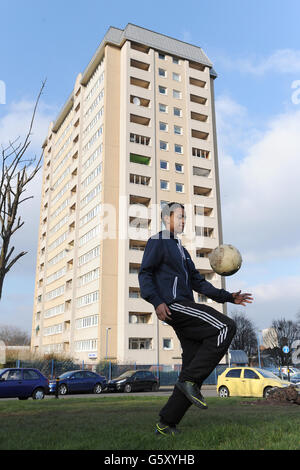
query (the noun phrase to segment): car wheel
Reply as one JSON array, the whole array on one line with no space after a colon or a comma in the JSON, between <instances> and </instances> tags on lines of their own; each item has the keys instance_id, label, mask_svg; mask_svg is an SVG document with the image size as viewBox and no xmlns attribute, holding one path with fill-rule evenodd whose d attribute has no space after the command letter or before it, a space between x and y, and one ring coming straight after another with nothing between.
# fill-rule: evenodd
<instances>
[{"instance_id":1,"label":"car wheel","mask_svg":"<svg viewBox=\"0 0 300 470\"><path fill-rule=\"evenodd\" d=\"M100 383L99 383L95 385L93 391L94 394L101 394L102 391L102 387Z\"/></svg>"},{"instance_id":2,"label":"car wheel","mask_svg":"<svg viewBox=\"0 0 300 470\"><path fill-rule=\"evenodd\" d=\"M152 389L150 389L154 392L157 392L159 388L159 385L156 383L155 382L152 386Z\"/></svg>"},{"instance_id":3,"label":"car wheel","mask_svg":"<svg viewBox=\"0 0 300 470\"><path fill-rule=\"evenodd\" d=\"M61 384L60 386L59 384L58 393L61 395L66 395L68 391L67 386L65 384Z\"/></svg>"},{"instance_id":4,"label":"car wheel","mask_svg":"<svg viewBox=\"0 0 300 470\"><path fill-rule=\"evenodd\" d=\"M126 384L124 388L124 392L129 393L132 391L132 386L130 384Z\"/></svg>"},{"instance_id":5,"label":"car wheel","mask_svg":"<svg viewBox=\"0 0 300 470\"><path fill-rule=\"evenodd\" d=\"M39 400L44 399L45 395L45 393L43 389L42 388L38 388L35 390L34 391L32 395L32 398L35 400Z\"/></svg>"},{"instance_id":6,"label":"car wheel","mask_svg":"<svg viewBox=\"0 0 300 470\"><path fill-rule=\"evenodd\" d=\"M266 387L263 392L263 396L264 398L268 398L270 390L273 388L271 387Z\"/></svg>"},{"instance_id":7,"label":"car wheel","mask_svg":"<svg viewBox=\"0 0 300 470\"><path fill-rule=\"evenodd\" d=\"M229 397L229 391L227 387L223 386L222 385L219 389L219 395L221 398L225 398Z\"/></svg>"}]
</instances>

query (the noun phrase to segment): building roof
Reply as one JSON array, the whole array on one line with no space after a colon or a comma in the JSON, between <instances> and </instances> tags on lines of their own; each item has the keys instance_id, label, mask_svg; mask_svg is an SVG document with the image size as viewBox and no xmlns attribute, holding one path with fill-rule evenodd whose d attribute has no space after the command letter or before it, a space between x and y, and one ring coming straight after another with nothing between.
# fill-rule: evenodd
<instances>
[{"instance_id":1,"label":"building roof","mask_svg":"<svg viewBox=\"0 0 300 470\"><path fill-rule=\"evenodd\" d=\"M202 48L168 36L152 31L130 23L128 23L124 30L114 27L110 27L104 37L92 58L82 74L81 84L86 85L100 61L104 51L104 47L108 44L112 44L116 46L121 47L128 40L143 44L157 50L182 58L200 63L210 68L210 74L212 78L216 78L217 74L213 67L213 65L204 52ZM56 132L59 128L73 104L73 93L71 93L54 123L52 130ZM43 146L47 143L45 142Z\"/></svg>"},{"instance_id":2,"label":"building roof","mask_svg":"<svg viewBox=\"0 0 300 470\"><path fill-rule=\"evenodd\" d=\"M124 30L113 27L110 27L105 35L92 59L84 71L82 81L83 85L88 80L96 66L100 52L102 52L103 48L106 44L112 44L121 47L126 40L128 40L143 44L152 48L158 50L186 59L198 62L209 67L211 72L211 76L215 78L217 76L212 63L208 58L202 49L202 48L168 36L152 31L130 23L128 23Z\"/></svg>"}]
</instances>

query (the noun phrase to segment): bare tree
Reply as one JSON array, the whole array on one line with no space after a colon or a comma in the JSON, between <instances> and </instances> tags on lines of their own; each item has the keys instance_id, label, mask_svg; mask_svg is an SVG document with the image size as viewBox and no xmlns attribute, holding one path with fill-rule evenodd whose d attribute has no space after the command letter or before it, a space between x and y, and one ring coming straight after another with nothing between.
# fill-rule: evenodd
<instances>
[{"instance_id":1,"label":"bare tree","mask_svg":"<svg viewBox=\"0 0 300 470\"><path fill-rule=\"evenodd\" d=\"M25 155L30 145L33 125L39 101L46 83L45 80L42 85L35 104L32 117L29 128L24 140L20 142L20 137L10 142L6 148L1 145L0 178L0 237L1 241L0 252L0 300L2 296L4 278L16 262L28 252L21 251L17 254L14 253L15 247L11 245L12 238L15 232L21 228L25 223L18 214L18 209L23 202L33 198L33 196L25 197L23 195L29 182L35 177L41 167L41 163L43 155L43 150L38 160L36 158L26 159Z\"/></svg>"},{"instance_id":2,"label":"bare tree","mask_svg":"<svg viewBox=\"0 0 300 470\"><path fill-rule=\"evenodd\" d=\"M230 349L237 350L242 350L246 352L249 357L253 355L257 350L257 342L255 330L255 327L251 320L247 319L244 313L236 311L231 316L234 321L235 321L237 330L231 344Z\"/></svg>"},{"instance_id":3,"label":"bare tree","mask_svg":"<svg viewBox=\"0 0 300 470\"><path fill-rule=\"evenodd\" d=\"M5 345L8 346L25 346L30 345L30 335L25 331L24 331L20 328L14 326L6 325L0 325L0 340L4 341Z\"/></svg>"},{"instance_id":4,"label":"bare tree","mask_svg":"<svg viewBox=\"0 0 300 470\"><path fill-rule=\"evenodd\" d=\"M264 338L264 342L268 345L268 349L266 350L273 360L277 366L286 365L291 364L292 355L292 351L291 351L294 341L298 339L300 330L296 322L294 322L283 318L279 320L273 320L271 327L266 334ZM288 346L289 350L287 354L283 352L283 346Z\"/></svg>"}]
</instances>

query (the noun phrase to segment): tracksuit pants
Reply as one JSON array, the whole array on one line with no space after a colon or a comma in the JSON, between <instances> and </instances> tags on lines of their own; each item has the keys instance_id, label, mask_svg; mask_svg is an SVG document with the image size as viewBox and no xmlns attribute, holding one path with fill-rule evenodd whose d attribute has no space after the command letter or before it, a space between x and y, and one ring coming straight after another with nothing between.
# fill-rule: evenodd
<instances>
[{"instance_id":1,"label":"tracksuit pants","mask_svg":"<svg viewBox=\"0 0 300 470\"><path fill-rule=\"evenodd\" d=\"M197 383L200 389L203 382L215 368L227 351L236 331L236 327L233 320L209 306L195 303L191 301L180 301L168 305L172 315L171 316L172 320L166 320L166 323L173 327L181 344L182 352L182 368L178 381L191 381ZM172 394L166 404L159 413L162 422L172 426L178 424L188 409L192 404L179 389L175 386Z\"/></svg>"}]
</instances>

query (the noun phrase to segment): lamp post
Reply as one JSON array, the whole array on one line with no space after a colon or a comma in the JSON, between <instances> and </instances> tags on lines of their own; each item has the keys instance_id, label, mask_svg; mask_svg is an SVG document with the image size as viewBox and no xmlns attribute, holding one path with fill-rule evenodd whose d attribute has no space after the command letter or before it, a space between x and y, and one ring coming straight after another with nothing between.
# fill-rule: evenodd
<instances>
[{"instance_id":1,"label":"lamp post","mask_svg":"<svg viewBox=\"0 0 300 470\"><path fill-rule=\"evenodd\" d=\"M259 368L261 368L261 364L260 349L259 334L258 332L256 335L257 342L258 354Z\"/></svg>"},{"instance_id":2,"label":"lamp post","mask_svg":"<svg viewBox=\"0 0 300 470\"><path fill-rule=\"evenodd\" d=\"M106 330L106 351L105 358L107 362L108 359L108 333L110 329L111 331L111 327L107 327ZM109 364L109 380L111 380L111 367Z\"/></svg>"},{"instance_id":3,"label":"lamp post","mask_svg":"<svg viewBox=\"0 0 300 470\"><path fill-rule=\"evenodd\" d=\"M111 327L107 327L106 330L106 351L105 358L107 361L108 357L108 331L111 330Z\"/></svg>"}]
</instances>

